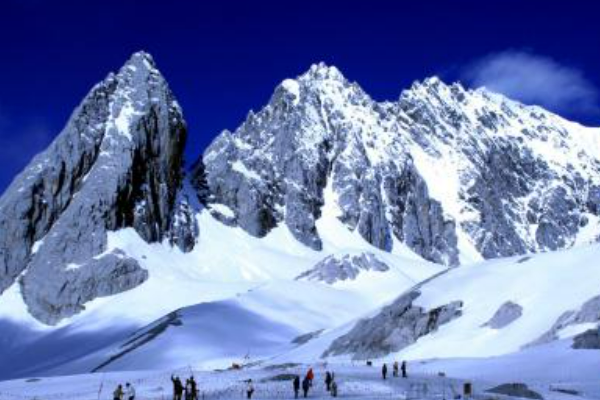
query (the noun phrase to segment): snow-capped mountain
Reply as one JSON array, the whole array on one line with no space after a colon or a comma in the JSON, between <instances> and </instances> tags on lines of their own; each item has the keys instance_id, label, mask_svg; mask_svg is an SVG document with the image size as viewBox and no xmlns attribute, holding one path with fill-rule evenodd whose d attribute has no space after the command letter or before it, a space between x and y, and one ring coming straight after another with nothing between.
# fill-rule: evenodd
<instances>
[{"instance_id":1,"label":"snow-capped mountain","mask_svg":"<svg viewBox=\"0 0 600 400\"><path fill-rule=\"evenodd\" d=\"M297 78L283 80L264 109L254 113L234 132L221 132L187 173L183 167L186 126L182 111L151 57L142 51L91 90L50 147L31 161L0 199L0 358L10 361L0 368L0 377L148 368L169 368L185 364L220 367L249 353L254 360L277 362L383 357L400 354L407 357L436 357L450 343L480 343L476 346L460 346L442 356L496 356L574 336L596 325L600 279L593 262L600 234L600 129L583 127L537 107L525 106L483 89L471 90L430 78L402 92L397 102L376 102L335 68L319 64ZM580 279L586 282L585 291L573 285ZM594 337L578 338L589 347ZM556 290L561 281L571 283Z\"/></svg>"},{"instance_id":2,"label":"snow-capped mountain","mask_svg":"<svg viewBox=\"0 0 600 400\"><path fill-rule=\"evenodd\" d=\"M31 314L43 322L52 324L83 309L83 304L99 296L108 296L136 287L147 279L147 273L136 260L119 250L107 248L107 232L132 226L145 241L154 242L167 238L186 249L194 242L186 236L194 233L193 227L183 234L175 226L185 221L194 221L176 203L183 176L182 159L186 136L186 129L181 110L149 55L139 52L133 56L117 74L112 74L93 88L73 114L65 128L47 150L38 155L14 181L0 200L0 261L0 291L4 291L20 277L21 292Z\"/></svg>"},{"instance_id":3,"label":"snow-capped mountain","mask_svg":"<svg viewBox=\"0 0 600 400\"><path fill-rule=\"evenodd\" d=\"M375 102L357 84L347 81L336 68L318 64L295 80L285 80L276 90L269 104L258 113L250 113L245 123L234 132L224 131L205 152L202 166L196 174L204 175L210 189L210 202L219 206L213 211L222 218L256 236L263 236L280 223L284 222L299 241L316 250L321 248L320 232L314 226L321 214L326 190L330 190L339 208L339 217L350 230L357 230L371 245L390 251L395 241L404 243L425 259L449 265L476 260L572 247L576 243L596 240L600 231L600 131L579 126L537 107L528 107L484 90L466 90L460 84L446 85L437 78L428 79L403 92L397 102Z\"/></svg>"}]
</instances>

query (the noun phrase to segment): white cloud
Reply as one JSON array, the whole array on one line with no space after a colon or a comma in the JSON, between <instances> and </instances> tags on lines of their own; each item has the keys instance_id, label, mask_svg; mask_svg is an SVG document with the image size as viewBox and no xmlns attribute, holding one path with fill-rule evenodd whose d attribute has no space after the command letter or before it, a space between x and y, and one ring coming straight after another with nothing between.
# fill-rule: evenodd
<instances>
[{"instance_id":1,"label":"white cloud","mask_svg":"<svg viewBox=\"0 0 600 400\"><path fill-rule=\"evenodd\" d=\"M600 109L598 105L599 96L598 91L591 82L586 79L581 71L573 67L562 65L551 58L524 51L511 50L489 55L473 63L463 71L461 79L471 86L476 87L484 87L525 103L539 105L559 113L597 114Z\"/></svg>"}]
</instances>

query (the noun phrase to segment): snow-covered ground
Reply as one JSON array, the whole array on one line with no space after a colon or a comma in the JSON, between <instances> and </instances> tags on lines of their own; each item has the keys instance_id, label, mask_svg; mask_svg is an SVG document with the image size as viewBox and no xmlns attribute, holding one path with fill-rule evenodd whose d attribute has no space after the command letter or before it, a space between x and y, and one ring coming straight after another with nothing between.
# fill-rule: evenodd
<instances>
[{"instance_id":1,"label":"snow-covered ground","mask_svg":"<svg viewBox=\"0 0 600 400\"><path fill-rule=\"evenodd\" d=\"M597 320L571 325L557 331L557 340L539 347L525 347L550 330L562 313L579 310L584 303L600 293L600 246L590 245L559 252L476 262L449 270L421 259L398 242L390 253L375 249L358 234L350 231L338 220L331 191L327 192L322 218L316 223L324 243L323 252L314 251L299 243L283 225L275 229L265 238L257 239L238 228L229 227L215 220L207 210L198 215L201 232L199 245L187 255L166 244L147 244L131 229L110 233L108 251L118 247L137 260L150 272L148 281L131 291L87 303L85 311L53 327L46 327L29 316L15 284L0 299L0 379L41 376L50 378L13 380L0 383L0 398L97 399L101 382L105 399L116 382L133 381L144 398L160 398L170 392L170 371L186 376L192 368L208 398L239 398L244 379L251 377L257 381L257 398L289 398L289 382L262 382L278 372L272 365L301 362L298 372L308 365L330 361L338 374L341 395L368 398L397 398L408 395L424 381L431 381L430 393L440 389L442 379L434 377L440 370L455 378L477 381L476 388L511 381L526 381L549 398L562 399L563 394L549 391L550 385L567 385L589 397L599 397L600 387L595 382L600 359L598 350L571 350L572 336L598 326ZM424 281L415 304L429 309L460 300L463 304L461 316L396 353L375 361L376 365L406 358L419 376L410 381L380 381L377 369L363 367L363 361L353 363L351 354L325 360L320 357L333 341L348 332L360 319L371 317L401 294ZM330 255L354 255L369 251L390 268L386 270L361 270L354 279L338 280L331 284L322 281L296 278ZM485 325L504 303L512 302L522 307L522 315L507 326L495 329ZM217 368L226 368L234 363L257 365L244 371L211 372ZM312 395L326 396L322 389ZM94 370L99 373L76 375Z\"/></svg>"},{"instance_id":2,"label":"snow-covered ground","mask_svg":"<svg viewBox=\"0 0 600 400\"><path fill-rule=\"evenodd\" d=\"M114 356L135 331L181 308L182 328L169 330L152 342L108 365L105 369L170 368L201 360L209 367L229 365L249 353L253 356L270 356L291 348L291 341L297 336L309 332L333 328L381 306L415 284L443 270L441 266L423 261L399 242L392 253L381 251L368 244L359 234L351 232L336 219L333 209L318 221L324 244L323 252L314 251L299 243L284 226L275 229L265 238L255 238L238 228L229 227L217 221L206 210L198 215L201 232L200 242L191 253L185 253L167 244L147 244L131 229L109 233L107 252L117 247L136 259L149 273L149 279L139 287L118 295L94 300L86 305L86 310L54 327L45 326L29 315L16 284L0 297L0 328L4 333L0 338L0 358L7 361L0 364L0 378L16 377L36 374L51 375L89 371ZM387 272L363 271L354 281L340 281L333 285L294 279L331 254L357 254L365 251L372 253L391 268Z\"/></svg>"},{"instance_id":3,"label":"snow-covered ground","mask_svg":"<svg viewBox=\"0 0 600 400\"><path fill-rule=\"evenodd\" d=\"M507 399L507 396L490 395L487 390L505 382L522 382L546 399L565 400L600 398L600 384L597 378L597 364L600 358L597 353L592 357L584 357L583 368L573 364L565 365L562 371L568 371L568 367L574 367L570 374L541 377L539 373L545 363L559 361L558 352L551 350L542 358L516 357L503 357L484 360L449 360L434 362L408 363L408 379L392 377L391 370L385 382L381 377L381 364L377 363L370 367L364 363L342 364L317 363L308 365L292 364L266 367L260 366L239 370L200 370L192 365L170 370L101 373L45 378L34 378L0 382L0 399L45 399L86 400L109 399L117 385L129 382L135 386L139 399L171 399L172 387L170 376L174 374L184 380L193 375L197 381L202 399L234 399L243 398L247 380L252 379L255 389L254 399L286 399L294 398L290 376L299 375L302 379L309 367L314 368L315 378L313 387L309 392L309 398L320 399L332 397L325 389L324 381L325 371L334 371L340 398L381 399L452 399L463 392L465 382L472 383L475 399L496 398ZM566 394L560 391L569 390L573 394ZM539 372L531 374L532 369Z\"/></svg>"}]
</instances>

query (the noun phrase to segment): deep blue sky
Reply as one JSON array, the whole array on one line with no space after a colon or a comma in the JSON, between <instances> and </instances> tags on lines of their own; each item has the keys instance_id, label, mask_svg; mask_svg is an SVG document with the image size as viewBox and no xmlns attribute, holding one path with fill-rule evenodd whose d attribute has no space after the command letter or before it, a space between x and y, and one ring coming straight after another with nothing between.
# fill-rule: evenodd
<instances>
[{"instance_id":1,"label":"deep blue sky","mask_svg":"<svg viewBox=\"0 0 600 400\"><path fill-rule=\"evenodd\" d=\"M358 82L376 99L395 99L412 81L436 74L447 80L464 79L473 84L495 85L528 102L540 102L571 118L589 125L599 125L597 89L600 85L600 8L595 1L480 1L397 1L250 1L203 0L193 1L112 0L92 1L3 0L0 9L0 192L36 153L41 151L62 128L71 112L93 84L120 67L132 52L142 49L151 52L182 105L189 125L188 162L198 156L215 135L225 128L234 129L251 109L258 109L267 102L274 88L282 79L303 73L313 63L320 61L335 65L350 79ZM550 100L543 88L554 91L555 87L565 88L566 98ZM529 78L534 76L540 81L529 88Z\"/></svg>"}]
</instances>

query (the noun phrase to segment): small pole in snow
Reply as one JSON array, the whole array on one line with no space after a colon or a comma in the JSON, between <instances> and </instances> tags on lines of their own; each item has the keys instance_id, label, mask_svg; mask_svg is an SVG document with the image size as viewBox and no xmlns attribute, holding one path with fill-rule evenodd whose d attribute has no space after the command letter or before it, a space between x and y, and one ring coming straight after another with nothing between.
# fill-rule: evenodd
<instances>
[{"instance_id":1,"label":"small pole in snow","mask_svg":"<svg viewBox=\"0 0 600 400\"><path fill-rule=\"evenodd\" d=\"M101 394L103 388L104 376L104 372L102 375L100 384L98 392L98 400L100 400Z\"/></svg>"}]
</instances>

